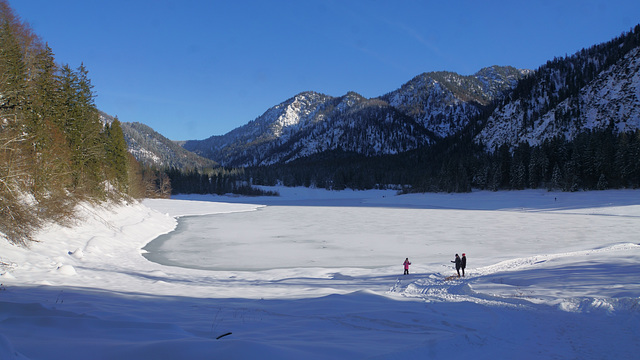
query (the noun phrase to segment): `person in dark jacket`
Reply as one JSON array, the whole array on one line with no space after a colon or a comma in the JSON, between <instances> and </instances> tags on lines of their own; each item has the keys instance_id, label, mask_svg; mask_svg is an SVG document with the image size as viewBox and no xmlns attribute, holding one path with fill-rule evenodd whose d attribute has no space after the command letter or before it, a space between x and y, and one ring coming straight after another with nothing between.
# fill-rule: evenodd
<instances>
[{"instance_id":1,"label":"person in dark jacket","mask_svg":"<svg viewBox=\"0 0 640 360\"><path fill-rule=\"evenodd\" d=\"M461 266L462 274L463 278L465 276L466 260L466 255L464 252L462 255L461 262Z\"/></svg>"},{"instance_id":2,"label":"person in dark jacket","mask_svg":"<svg viewBox=\"0 0 640 360\"><path fill-rule=\"evenodd\" d=\"M457 272L457 276L460 277L461 260L458 254L455 254L455 260L450 262L455 263L455 267Z\"/></svg>"}]
</instances>

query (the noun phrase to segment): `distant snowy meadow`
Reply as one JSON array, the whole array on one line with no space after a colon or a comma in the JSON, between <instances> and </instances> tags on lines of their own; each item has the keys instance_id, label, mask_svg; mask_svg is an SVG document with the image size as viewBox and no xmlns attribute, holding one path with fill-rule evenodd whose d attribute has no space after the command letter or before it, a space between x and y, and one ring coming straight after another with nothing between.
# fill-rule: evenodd
<instances>
[{"instance_id":1,"label":"distant snowy meadow","mask_svg":"<svg viewBox=\"0 0 640 360\"><path fill-rule=\"evenodd\" d=\"M1 244L0 359L157 359L264 358L283 359L368 358L372 359L472 357L476 359L516 358L521 359L575 358L583 359L634 358L640 351L640 246L637 234L640 223L640 191L557 193L541 191L395 195L394 191L332 191L280 187L281 197L179 196L171 200L151 200L110 209L87 208L84 220L72 229L53 227L39 235L42 242L27 250ZM452 280L454 254L465 252L468 259L467 277ZM402 275L402 263L407 256L411 260L410 275Z\"/></svg>"}]
</instances>

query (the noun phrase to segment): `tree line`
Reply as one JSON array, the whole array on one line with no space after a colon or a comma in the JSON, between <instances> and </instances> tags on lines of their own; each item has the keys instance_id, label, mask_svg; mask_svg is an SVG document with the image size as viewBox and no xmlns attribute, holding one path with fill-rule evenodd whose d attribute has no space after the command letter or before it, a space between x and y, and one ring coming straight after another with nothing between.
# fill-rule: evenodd
<instances>
[{"instance_id":1,"label":"tree line","mask_svg":"<svg viewBox=\"0 0 640 360\"><path fill-rule=\"evenodd\" d=\"M313 187L339 190L347 188L356 189L395 188L405 192L468 192L474 189L495 191L540 188L560 191L601 190L615 188L640 188L640 131L617 133L611 128L587 131L570 141L560 136L536 146L523 143L512 149L504 144L492 152L486 152L482 146L463 136L444 139L437 144L401 154L370 157L339 150L324 153L282 164L246 168L235 179L251 185L276 185Z\"/></svg>"},{"instance_id":2,"label":"tree line","mask_svg":"<svg viewBox=\"0 0 640 360\"><path fill-rule=\"evenodd\" d=\"M254 187L246 180L246 176L243 168L231 168L219 167L212 169L188 169L188 170L172 167L164 170L171 183L171 192L174 194L213 194L222 195L230 193L248 196L274 196L278 194L270 191L264 191Z\"/></svg>"}]
</instances>

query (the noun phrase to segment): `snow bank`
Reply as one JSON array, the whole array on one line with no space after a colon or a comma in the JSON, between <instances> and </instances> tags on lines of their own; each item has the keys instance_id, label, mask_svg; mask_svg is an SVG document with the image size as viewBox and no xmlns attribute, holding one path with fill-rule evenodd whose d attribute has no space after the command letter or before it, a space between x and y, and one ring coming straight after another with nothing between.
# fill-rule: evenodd
<instances>
[{"instance_id":1,"label":"snow bank","mask_svg":"<svg viewBox=\"0 0 640 360\"><path fill-rule=\"evenodd\" d=\"M340 192L312 189L278 189L283 196L254 198L189 196L106 207L81 207L81 220L72 228L52 226L42 231L28 250L0 241L0 359L118 359L302 358L376 358L473 356L482 359L508 358L518 354L525 358L634 358L640 351L640 286L637 281L640 252L636 228L640 218L640 191L612 191L568 194L538 191L456 194L417 194L398 196L392 191ZM216 228L255 249L257 270L243 268L210 270L171 266L146 260L144 247L160 235L169 234L188 217L213 214L209 229L200 224L186 232L202 239L189 262L207 253L206 241ZM470 266L464 279L445 280L452 272L453 252L467 252ZM249 258L230 253L231 248L222 246L209 255L241 262ZM305 261L286 263L289 258L311 258L326 251L327 259L316 258L317 267ZM412 260L411 275L401 276L405 253ZM300 239L320 241L318 249L296 246ZM324 246L317 225L330 238L341 240ZM275 241L282 246L276 254L270 245ZM354 262L365 248L370 254Z\"/></svg>"}]
</instances>

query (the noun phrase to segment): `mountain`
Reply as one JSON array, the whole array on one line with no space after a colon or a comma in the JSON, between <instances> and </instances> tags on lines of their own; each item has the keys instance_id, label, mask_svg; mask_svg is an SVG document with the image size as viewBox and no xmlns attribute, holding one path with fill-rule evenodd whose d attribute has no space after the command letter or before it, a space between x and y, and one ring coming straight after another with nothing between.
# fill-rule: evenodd
<instances>
[{"instance_id":1,"label":"mountain","mask_svg":"<svg viewBox=\"0 0 640 360\"><path fill-rule=\"evenodd\" d=\"M184 148L228 166L270 165L294 160L329 151L338 150L369 156L401 153L431 144L464 128L472 118L478 116L484 107L505 91L509 90L528 72L510 67L493 66L470 76L463 76L449 72L425 73L413 79L399 89L378 98L366 99L353 91L339 98L313 92L303 92L286 101L271 108L258 118L222 136L213 136L204 140L187 141L183 144Z\"/></svg>"},{"instance_id":2,"label":"mountain","mask_svg":"<svg viewBox=\"0 0 640 360\"><path fill-rule=\"evenodd\" d=\"M174 167L183 170L212 168L219 166L216 162L199 156L182 148L179 144L161 135L148 126L137 122L122 122L121 127L130 153L141 163L146 166L167 167ZM113 117L101 111L100 116L103 123L109 123L113 121Z\"/></svg>"},{"instance_id":3,"label":"mountain","mask_svg":"<svg viewBox=\"0 0 640 360\"><path fill-rule=\"evenodd\" d=\"M508 66L504 67L494 66L480 70L475 75L464 76L451 72L436 72L424 73L411 80L399 89L380 97L395 108L411 117L425 128L442 138L453 134L465 127L470 119L480 114L483 108L507 91L515 87L519 80L531 72L527 70L521 70Z\"/></svg>"},{"instance_id":4,"label":"mountain","mask_svg":"<svg viewBox=\"0 0 640 360\"><path fill-rule=\"evenodd\" d=\"M504 75L515 72L502 68L486 69L467 79L445 72L422 74L395 91L378 99L410 118L435 136L429 145L393 155L366 156L342 152L325 152L274 166L249 169L246 179L258 183L282 183L292 186L306 185L336 189L343 188L401 187L407 191L459 191L540 188L569 191L640 187L640 24L634 30L608 42L584 49L571 56L551 60L534 71L519 73L524 75L517 80ZM493 87L481 87L482 80L489 78ZM505 82L495 81L496 72L499 76Z\"/></svg>"},{"instance_id":5,"label":"mountain","mask_svg":"<svg viewBox=\"0 0 640 360\"><path fill-rule=\"evenodd\" d=\"M521 143L527 143L532 146L539 145L548 140L558 137L568 140L574 140L579 134L589 131L610 128L616 133L640 130L640 26L633 31L604 44L585 49L569 57L549 61L518 84L511 95L505 98L487 119L486 124L476 138L477 142L485 145L490 151L501 145L505 144L512 148Z\"/></svg>"},{"instance_id":6,"label":"mountain","mask_svg":"<svg viewBox=\"0 0 640 360\"><path fill-rule=\"evenodd\" d=\"M348 187L353 188L391 187L417 191L458 191L539 188L567 190L640 187L640 26L612 40L580 51L573 55L550 60L534 71L495 66L483 69L472 75L464 76L450 72L434 72L420 74L396 90L369 100L352 92L338 98L313 92L304 92L270 109L253 121L224 135L184 143L185 148L229 166L247 166L236 181L252 184L284 184L290 186L315 186L335 189Z\"/></svg>"},{"instance_id":7,"label":"mountain","mask_svg":"<svg viewBox=\"0 0 640 360\"><path fill-rule=\"evenodd\" d=\"M413 120L379 99L366 99L360 95L352 92L338 98L313 92L303 92L268 110L255 120L222 136L215 136L202 141L189 141L184 144L184 148L209 158L218 159L224 165L242 166L251 165L267 165L289 161L314 154L337 149L369 155L398 153L431 141L434 136L420 126Z\"/></svg>"},{"instance_id":8,"label":"mountain","mask_svg":"<svg viewBox=\"0 0 640 360\"><path fill-rule=\"evenodd\" d=\"M215 161L202 157L186 150L176 143L159 134L149 127L143 124L135 122L129 123L126 122L121 125L130 151L138 161L146 165L154 165L160 167L173 167L184 170L193 169L200 169L217 167L219 165Z\"/></svg>"}]
</instances>

